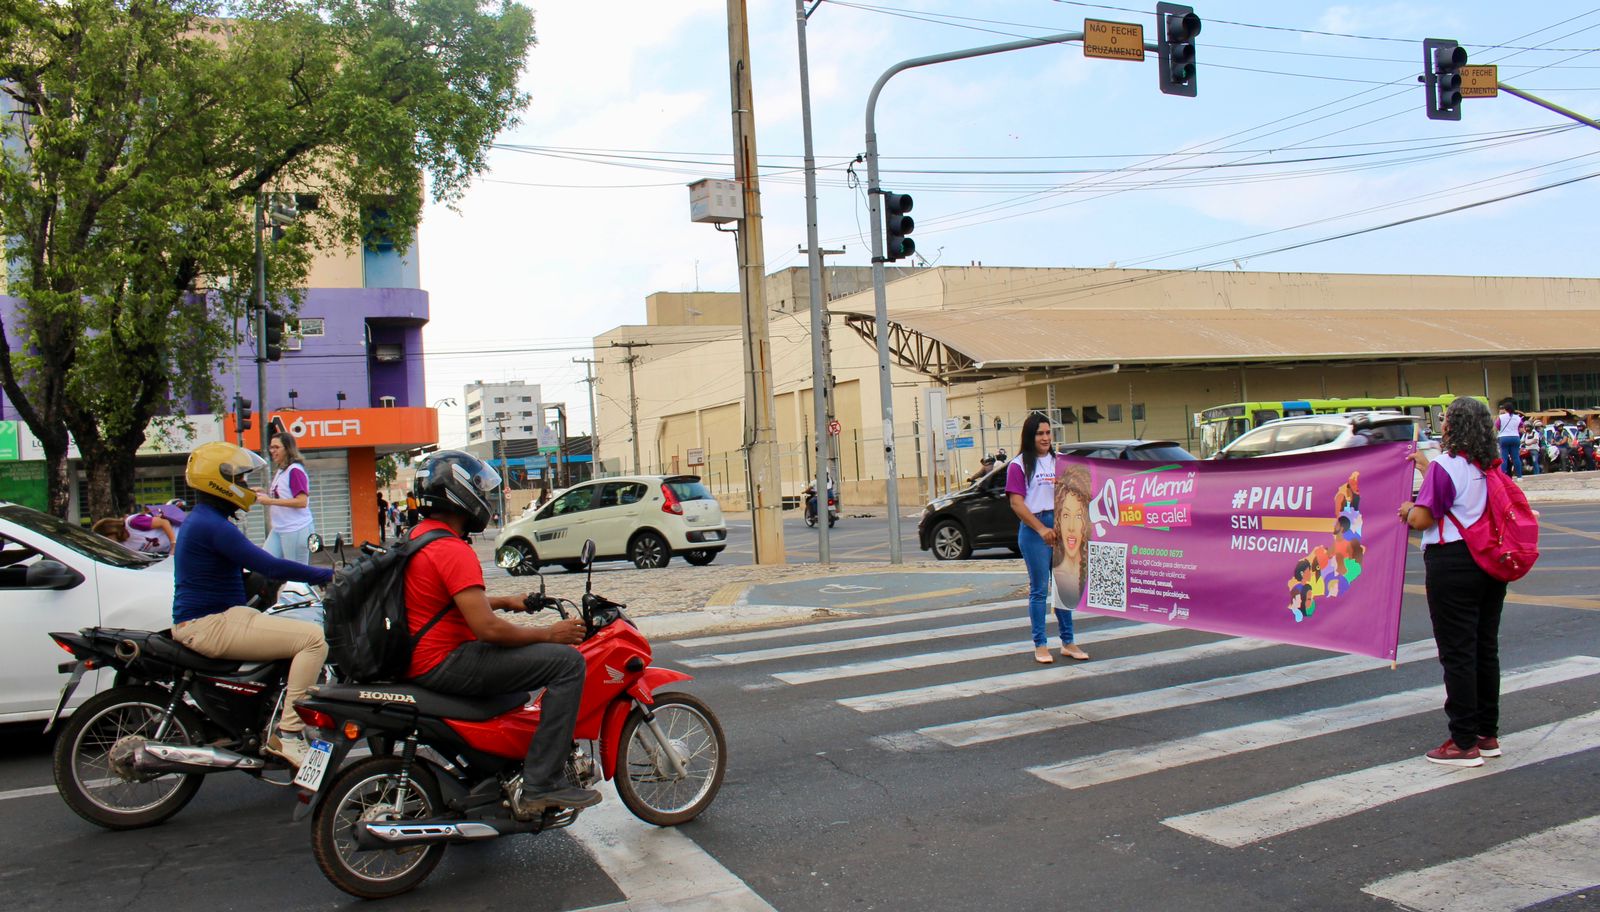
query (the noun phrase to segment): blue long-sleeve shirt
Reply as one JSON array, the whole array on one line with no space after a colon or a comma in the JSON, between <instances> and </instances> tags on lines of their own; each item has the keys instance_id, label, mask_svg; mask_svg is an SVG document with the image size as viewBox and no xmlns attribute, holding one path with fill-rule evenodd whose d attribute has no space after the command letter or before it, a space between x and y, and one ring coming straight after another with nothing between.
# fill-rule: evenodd
<instances>
[{"instance_id":1,"label":"blue long-sleeve shirt","mask_svg":"<svg viewBox=\"0 0 1600 912\"><path fill-rule=\"evenodd\" d=\"M278 558L257 547L213 505L201 502L184 522L173 550L175 589L173 620L178 623L222 612L245 603L246 597L241 569L246 568L274 579L321 584L332 579L333 571Z\"/></svg>"}]
</instances>

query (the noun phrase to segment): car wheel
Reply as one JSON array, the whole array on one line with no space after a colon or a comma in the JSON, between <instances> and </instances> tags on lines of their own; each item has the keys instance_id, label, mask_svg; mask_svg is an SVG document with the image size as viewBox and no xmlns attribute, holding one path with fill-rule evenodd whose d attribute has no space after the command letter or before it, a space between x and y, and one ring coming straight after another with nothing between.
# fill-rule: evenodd
<instances>
[{"instance_id":1,"label":"car wheel","mask_svg":"<svg viewBox=\"0 0 1600 912\"><path fill-rule=\"evenodd\" d=\"M696 566L705 566L711 564L720 551L712 550L698 549L689 551L684 554L684 559L690 564Z\"/></svg>"},{"instance_id":2,"label":"car wheel","mask_svg":"<svg viewBox=\"0 0 1600 912\"><path fill-rule=\"evenodd\" d=\"M669 563L671 555L667 542L657 533L646 531L637 534L629 545L628 558L640 569L665 568Z\"/></svg>"},{"instance_id":3,"label":"car wheel","mask_svg":"<svg viewBox=\"0 0 1600 912\"><path fill-rule=\"evenodd\" d=\"M972 552L971 544L964 528L955 520L944 520L934 527L931 534L933 555L939 560L963 560L969 558Z\"/></svg>"},{"instance_id":4,"label":"car wheel","mask_svg":"<svg viewBox=\"0 0 1600 912\"><path fill-rule=\"evenodd\" d=\"M528 575L537 571L539 566L536 552L532 545L520 539L516 539L503 546L497 555L497 564L506 568L508 573L513 576Z\"/></svg>"}]
</instances>

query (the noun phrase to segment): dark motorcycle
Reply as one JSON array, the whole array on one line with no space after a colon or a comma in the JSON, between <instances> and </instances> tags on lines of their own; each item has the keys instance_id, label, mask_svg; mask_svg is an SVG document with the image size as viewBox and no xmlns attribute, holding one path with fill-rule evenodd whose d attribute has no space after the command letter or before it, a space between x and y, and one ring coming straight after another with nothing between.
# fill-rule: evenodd
<instances>
[{"instance_id":1,"label":"dark motorcycle","mask_svg":"<svg viewBox=\"0 0 1600 912\"><path fill-rule=\"evenodd\" d=\"M53 745L53 771L56 787L67 805L82 818L108 829L126 830L159 824L177 813L193 798L206 774L238 770L277 787L291 784L266 778L265 772L290 770L284 761L261 750L282 708L289 661L249 662L208 658L181 645L165 631L93 627L49 636L75 659L59 668L70 675L45 731L53 727L85 674L95 669L115 669L115 686L85 701L68 719ZM281 584L251 576L251 606L275 603L267 612L320 623L320 594L302 584ZM278 599L280 587L292 596Z\"/></svg>"},{"instance_id":2,"label":"dark motorcycle","mask_svg":"<svg viewBox=\"0 0 1600 912\"><path fill-rule=\"evenodd\" d=\"M814 485L805 488L805 507L804 518L808 527L815 527L818 521L817 504L817 499ZM836 497L831 492L827 498L828 514L828 524L830 528L834 526L839 518L839 514Z\"/></svg>"},{"instance_id":3,"label":"dark motorcycle","mask_svg":"<svg viewBox=\"0 0 1600 912\"><path fill-rule=\"evenodd\" d=\"M409 684L340 684L317 687L295 707L307 722L312 751L295 782L305 790L301 799L312 812L311 844L320 870L341 890L361 898L382 898L406 892L422 882L438 864L447 846L570 826L581 811L550 808L528 818L516 815L508 798L519 788L524 756L540 720L540 706L525 692L486 697L465 697L442 694ZM638 817L659 827L681 824L699 815L717 796L726 768L726 742L716 715L695 696L656 688L692 678L683 673L652 666L650 643L623 613L624 606L594 595L587 583L580 610L588 632L579 647L588 667L566 775L583 788L613 777L623 804ZM541 576L540 591L524 600L527 611L552 608L565 617L572 602L546 597ZM340 768L350 749L364 741L373 754ZM593 562L593 541L582 546L584 565Z\"/></svg>"}]
</instances>

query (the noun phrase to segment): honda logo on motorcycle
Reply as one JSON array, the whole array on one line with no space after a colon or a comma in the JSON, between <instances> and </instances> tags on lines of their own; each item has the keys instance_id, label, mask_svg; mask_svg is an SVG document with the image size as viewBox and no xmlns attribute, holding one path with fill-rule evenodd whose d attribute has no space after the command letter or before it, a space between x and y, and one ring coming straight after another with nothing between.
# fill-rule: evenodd
<instances>
[{"instance_id":1,"label":"honda logo on motorcycle","mask_svg":"<svg viewBox=\"0 0 1600 912\"><path fill-rule=\"evenodd\" d=\"M414 695L362 690L358 694L359 699L412 704L416 704L417 700Z\"/></svg>"}]
</instances>

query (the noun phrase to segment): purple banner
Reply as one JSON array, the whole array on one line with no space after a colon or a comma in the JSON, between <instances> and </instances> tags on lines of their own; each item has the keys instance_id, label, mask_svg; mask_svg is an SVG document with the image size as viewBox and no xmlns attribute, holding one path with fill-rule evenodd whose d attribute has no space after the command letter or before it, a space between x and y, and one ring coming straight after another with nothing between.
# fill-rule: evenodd
<instances>
[{"instance_id":1,"label":"purple banner","mask_svg":"<svg viewBox=\"0 0 1600 912\"><path fill-rule=\"evenodd\" d=\"M1410 443L1393 443L1304 455L1222 461L1155 463L1062 457L1057 483L1055 583L1062 602L1097 614L1391 659L1396 655L1408 529L1395 515L1399 504L1411 496L1414 473Z\"/></svg>"}]
</instances>

